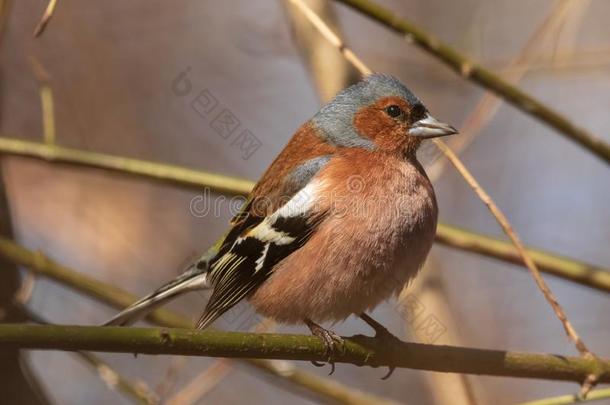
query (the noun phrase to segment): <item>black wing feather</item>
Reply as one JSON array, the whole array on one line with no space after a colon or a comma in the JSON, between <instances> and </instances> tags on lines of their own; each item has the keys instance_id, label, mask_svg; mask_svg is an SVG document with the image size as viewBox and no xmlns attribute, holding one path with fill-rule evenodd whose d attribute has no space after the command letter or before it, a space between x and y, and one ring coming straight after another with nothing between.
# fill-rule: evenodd
<instances>
[{"instance_id":1,"label":"black wing feather","mask_svg":"<svg viewBox=\"0 0 610 405\"><path fill-rule=\"evenodd\" d=\"M241 300L248 296L272 274L274 266L293 252L301 247L308 239L323 216L318 215L314 218L306 215L284 218L278 218L272 225L274 230L294 237L293 242L286 244L278 244L271 241L263 241L253 236L238 237L231 248L211 263L210 271L211 281L214 289L203 314L198 323L198 328L203 329Z\"/></svg>"}]
</instances>

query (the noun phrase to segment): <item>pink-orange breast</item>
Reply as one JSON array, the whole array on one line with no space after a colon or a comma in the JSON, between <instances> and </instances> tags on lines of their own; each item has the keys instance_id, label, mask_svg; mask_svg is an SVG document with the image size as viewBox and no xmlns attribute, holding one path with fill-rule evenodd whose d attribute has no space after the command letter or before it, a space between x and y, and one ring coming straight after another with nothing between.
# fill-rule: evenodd
<instances>
[{"instance_id":1,"label":"pink-orange breast","mask_svg":"<svg viewBox=\"0 0 610 405\"><path fill-rule=\"evenodd\" d=\"M399 156L359 149L345 149L337 152L335 156L320 172L316 178L321 185L316 195L315 210L327 211L327 215L306 244L277 265L272 275L249 299L259 312L281 322L295 323L307 318L317 321L340 320L352 314L370 309L400 290L409 279L415 275L423 263L431 246L436 227L437 209L433 190L419 163L404 161Z\"/></svg>"}]
</instances>

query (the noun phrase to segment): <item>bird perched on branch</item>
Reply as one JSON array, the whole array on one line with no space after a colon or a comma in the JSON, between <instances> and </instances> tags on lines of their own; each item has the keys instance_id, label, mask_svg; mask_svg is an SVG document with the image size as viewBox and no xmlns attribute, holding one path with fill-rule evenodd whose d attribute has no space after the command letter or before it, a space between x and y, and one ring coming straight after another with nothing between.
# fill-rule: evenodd
<instances>
[{"instance_id":1,"label":"bird perched on branch","mask_svg":"<svg viewBox=\"0 0 610 405\"><path fill-rule=\"evenodd\" d=\"M365 313L399 291L421 268L432 244L437 222L437 206L433 188L415 154L423 140L458 133L454 128L433 118L423 104L396 78L382 74L374 74L341 92L299 129L253 189L243 209L232 221L228 233L180 276L132 305L109 321L107 325L127 325L142 317L157 306L185 292L210 288L213 292L196 327L203 329L240 301L246 298L260 314L282 323L305 323L313 334L323 339L329 357L342 338L320 326L321 322L343 320L354 313L372 326L378 334L386 336L389 332Z\"/></svg>"}]
</instances>

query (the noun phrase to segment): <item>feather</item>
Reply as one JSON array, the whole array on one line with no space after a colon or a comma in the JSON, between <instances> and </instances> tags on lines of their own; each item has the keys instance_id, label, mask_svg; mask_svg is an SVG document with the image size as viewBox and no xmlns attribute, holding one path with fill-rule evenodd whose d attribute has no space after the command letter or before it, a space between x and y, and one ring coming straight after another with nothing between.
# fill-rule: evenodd
<instances>
[{"instance_id":1,"label":"feather","mask_svg":"<svg viewBox=\"0 0 610 405\"><path fill-rule=\"evenodd\" d=\"M198 322L197 327L201 329L206 327L237 303L248 296L272 274L274 266L280 261L302 246L307 240L323 216L312 209L315 202L320 183L314 180L296 194L284 205L271 215L263 219L255 226L236 239L227 251L211 262L209 277L214 289L203 314Z\"/></svg>"},{"instance_id":2,"label":"feather","mask_svg":"<svg viewBox=\"0 0 610 405\"><path fill-rule=\"evenodd\" d=\"M141 319L154 309L175 297L185 292L204 289L209 287L207 272L202 272L198 269L191 266L192 269L184 273L179 277L166 284L153 292L137 301L102 325L107 326L123 326L130 325Z\"/></svg>"}]
</instances>

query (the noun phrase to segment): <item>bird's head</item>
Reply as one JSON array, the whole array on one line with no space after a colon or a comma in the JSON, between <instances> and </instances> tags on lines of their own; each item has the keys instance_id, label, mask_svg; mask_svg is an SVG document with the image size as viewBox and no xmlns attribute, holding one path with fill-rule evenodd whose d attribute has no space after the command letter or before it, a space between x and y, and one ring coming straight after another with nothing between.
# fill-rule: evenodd
<instances>
[{"instance_id":1,"label":"bird's head","mask_svg":"<svg viewBox=\"0 0 610 405\"><path fill-rule=\"evenodd\" d=\"M457 133L456 129L435 119L417 97L396 78L383 74L373 74L358 83L342 91L313 117L312 123L327 142L340 147L362 147L368 149L402 153L408 155L414 154L423 140Z\"/></svg>"}]
</instances>

